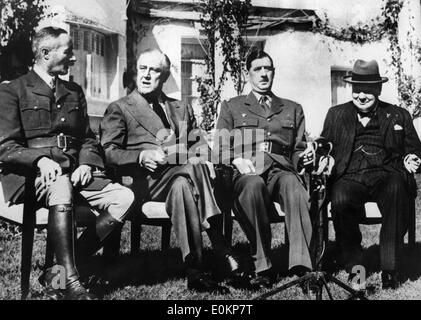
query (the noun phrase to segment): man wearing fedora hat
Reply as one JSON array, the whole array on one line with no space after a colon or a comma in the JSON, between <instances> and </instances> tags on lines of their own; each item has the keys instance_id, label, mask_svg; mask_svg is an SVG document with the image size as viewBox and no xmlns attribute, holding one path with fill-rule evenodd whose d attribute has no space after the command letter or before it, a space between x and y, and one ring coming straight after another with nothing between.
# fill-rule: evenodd
<instances>
[{"instance_id":1,"label":"man wearing fedora hat","mask_svg":"<svg viewBox=\"0 0 421 320\"><path fill-rule=\"evenodd\" d=\"M321 135L333 143L332 156L335 162L330 178L331 186L330 191L332 211L337 242L341 251L341 257L347 271L351 274L352 266L361 264L361 243L362 237L359 227L359 221L364 209L364 202L376 201L382 216L382 227L380 233L380 252L383 288L396 288L399 284L398 270L399 266L399 257L407 227L408 214L413 205L416 194L416 185L413 175L418 169L421 162L421 145L408 110L379 100L383 83L389 79L380 76L378 64L375 60L368 61L357 60L354 65L352 74L342 79L352 85L352 101L333 107L328 111Z\"/></svg>"}]
</instances>

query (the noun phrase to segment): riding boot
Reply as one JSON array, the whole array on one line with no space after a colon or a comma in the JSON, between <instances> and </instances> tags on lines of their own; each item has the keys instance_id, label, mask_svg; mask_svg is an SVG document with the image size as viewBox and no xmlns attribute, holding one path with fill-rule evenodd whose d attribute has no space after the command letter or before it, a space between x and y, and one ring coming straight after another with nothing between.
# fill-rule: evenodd
<instances>
[{"instance_id":1,"label":"riding boot","mask_svg":"<svg viewBox=\"0 0 421 320\"><path fill-rule=\"evenodd\" d=\"M103 211L96 219L95 226L88 227L76 241L76 259L78 268L84 268L87 266L88 262L92 255L96 253L103 245L105 240L113 231L118 229L123 226L123 222L119 221L114 218L106 211Z\"/></svg>"},{"instance_id":2,"label":"riding boot","mask_svg":"<svg viewBox=\"0 0 421 320\"><path fill-rule=\"evenodd\" d=\"M49 210L48 225L48 233L52 242L58 265L64 268L65 274L65 280L64 299L69 300L93 300L98 299L95 295L89 294L79 281L79 275L75 265L74 250L74 233L75 227L73 219L73 210L72 205L66 204L58 205L50 206Z\"/></svg>"}]
</instances>

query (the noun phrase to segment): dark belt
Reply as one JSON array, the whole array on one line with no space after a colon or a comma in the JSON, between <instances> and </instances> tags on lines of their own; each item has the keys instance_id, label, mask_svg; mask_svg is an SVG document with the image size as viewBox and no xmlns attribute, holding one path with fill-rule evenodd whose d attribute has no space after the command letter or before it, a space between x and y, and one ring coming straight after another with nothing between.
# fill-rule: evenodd
<instances>
[{"instance_id":1,"label":"dark belt","mask_svg":"<svg viewBox=\"0 0 421 320\"><path fill-rule=\"evenodd\" d=\"M69 149L77 149L79 144L77 139L71 136L70 136L62 134L52 137L43 137L30 139L27 143L29 148L38 148L53 147L57 147L65 151Z\"/></svg>"},{"instance_id":2,"label":"dark belt","mask_svg":"<svg viewBox=\"0 0 421 320\"><path fill-rule=\"evenodd\" d=\"M258 146L257 150L263 152L264 152L281 155L288 157L290 157L291 149L290 147L269 141L264 141L266 142L259 143Z\"/></svg>"}]
</instances>

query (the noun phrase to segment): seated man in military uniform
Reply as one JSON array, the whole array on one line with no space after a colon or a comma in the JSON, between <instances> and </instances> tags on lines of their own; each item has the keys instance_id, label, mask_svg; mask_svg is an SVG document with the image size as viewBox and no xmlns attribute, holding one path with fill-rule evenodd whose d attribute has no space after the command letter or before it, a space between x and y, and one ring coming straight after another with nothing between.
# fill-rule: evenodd
<instances>
[{"instance_id":1,"label":"seated man in military uniform","mask_svg":"<svg viewBox=\"0 0 421 320\"><path fill-rule=\"evenodd\" d=\"M89 126L86 101L82 89L76 84L62 80L57 76L66 75L76 59L73 52L71 39L65 30L47 26L36 33L33 40L33 51L35 58L35 63L32 71L0 87L0 159L4 168L1 180L3 187L5 201L12 203L23 203L25 177L34 177L36 198L40 205L49 207L48 233L53 245L57 263L63 267L66 273L65 289L61 292L53 289L50 283L54 275L48 273L45 277L46 291L52 298L79 299L96 299L97 297L87 292L81 283L75 263L74 218L73 210L76 191L93 207L102 213L96 218L96 228L88 229L76 242L78 262L83 263L87 257L99 249L103 241L116 227L121 225L135 197L129 189L114 183L102 175L97 173L104 169L104 165L101 148Z\"/></svg>"},{"instance_id":2,"label":"seated man in military uniform","mask_svg":"<svg viewBox=\"0 0 421 320\"><path fill-rule=\"evenodd\" d=\"M228 151L229 161L235 168L233 181L234 197L234 212L251 245L251 254L254 262L255 272L251 281L253 287L270 287L275 279L276 270L273 270L270 254L271 246L271 231L270 222L276 213L273 202L278 202L285 213L285 221L290 241L289 254L289 267L292 273L301 275L312 269L312 264L309 248L312 235L312 228L309 212L309 196L302 180L296 172L300 158L304 165L311 163L313 154L306 149L304 112L299 103L278 97L271 90L275 72L272 59L265 51L256 50L249 55L246 62L248 77L252 90L249 94L236 97L222 103L217 125L219 136L215 138L216 143L228 135L231 139L223 139L219 146L221 161L226 161L224 154ZM227 130L230 134L222 134Z\"/></svg>"}]
</instances>

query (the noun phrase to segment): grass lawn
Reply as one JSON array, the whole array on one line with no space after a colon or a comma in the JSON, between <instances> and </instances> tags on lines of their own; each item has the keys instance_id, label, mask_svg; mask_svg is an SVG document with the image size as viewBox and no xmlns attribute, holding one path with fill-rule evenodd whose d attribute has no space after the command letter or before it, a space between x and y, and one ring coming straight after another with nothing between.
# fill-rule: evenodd
<instances>
[{"instance_id":1,"label":"grass lawn","mask_svg":"<svg viewBox=\"0 0 421 320\"><path fill-rule=\"evenodd\" d=\"M230 294L224 295L198 294L187 289L180 252L177 247L175 238L172 234L171 248L165 258L160 251L160 227L144 226L142 233L141 253L135 256L129 255L130 240L129 223L123 228L123 235L121 243L121 257L113 263L105 266L98 256L98 261L101 268L108 276L111 282L103 299L168 299L183 300L190 299L197 300L250 299L266 291L255 292L232 289ZM405 247L405 259L403 263L404 271L408 278L404 284L396 290L382 290L379 267L379 253L378 238L380 225L361 226L363 234L364 258L364 265L367 270L367 291L369 299L397 299L401 300L416 299L421 299L421 232L421 195L419 190L417 201L417 243L415 249L410 251ZM14 300L20 298L20 234L9 232L4 229L0 229L0 299ZM293 279L286 276L288 255L286 247L283 243L284 235L283 224L272 224L273 238L272 243L274 264L280 273L280 280L276 283L277 287ZM45 248L45 231L38 231L35 236L35 245L33 257L33 269L31 275L31 293L29 299L45 299L37 279L41 272L39 266L43 264ZM233 242L234 249L242 257L247 257L248 247L246 239L236 222L234 223ZM276 295L272 299L306 299L298 287L294 287ZM330 287L335 298L346 299L349 295L332 283ZM209 241L205 235L206 257L210 267L212 264L212 255L209 247ZM343 270L338 270L334 272L340 280L345 281L347 276ZM330 240L328 248L332 248L334 234L331 223L330 225Z\"/></svg>"}]
</instances>

